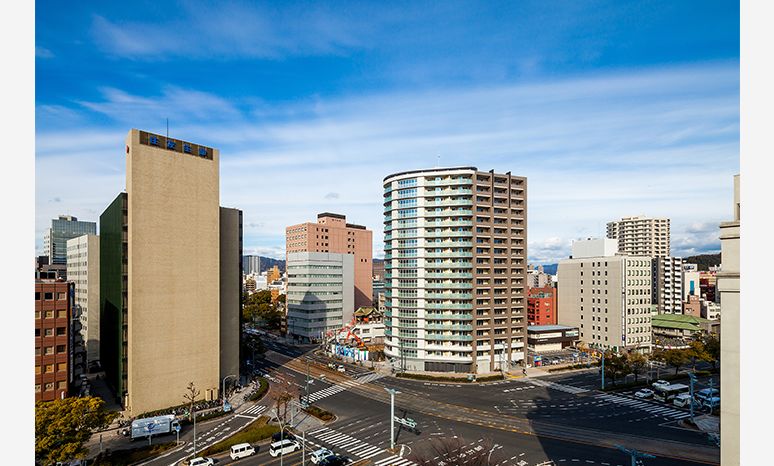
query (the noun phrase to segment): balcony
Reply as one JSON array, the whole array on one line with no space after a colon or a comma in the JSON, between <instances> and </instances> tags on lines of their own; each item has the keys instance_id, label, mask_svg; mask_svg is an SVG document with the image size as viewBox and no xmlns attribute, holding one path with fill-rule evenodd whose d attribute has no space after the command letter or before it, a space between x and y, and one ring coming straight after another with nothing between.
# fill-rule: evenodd
<instances>
[{"instance_id":1,"label":"balcony","mask_svg":"<svg viewBox=\"0 0 774 466\"><path fill-rule=\"evenodd\" d=\"M441 340L452 341L472 341L472 335L454 335L438 333L425 333L425 339Z\"/></svg>"},{"instance_id":2,"label":"balcony","mask_svg":"<svg viewBox=\"0 0 774 466\"><path fill-rule=\"evenodd\" d=\"M439 232L441 233L433 232L425 232L423 236L429 238L457 237L473 237L473 231L465 231L461 232L457 231L448 231L446 232Z\"/></svg>"},{"instance_id":3,"label":"balcony","mask_svg":"<svg viewBox=\"0 0 774 466\"><path fill-rule=\"evenodd\" d=\"M468 226L472 226L473 224L472 220L456 221L452 221L446 220L448 221L426 221L424 225L427 228L449 227Z\"/></svg>"},{"instance_id":4,"label":"balcony","mask_svg":"<svg viewBox=\"0 0 774 466\"><path fill-rule=\"evenodd\" d=\"M434 273L428 273L423 276L427 279L432 278L446 279L447 278L451 279L454 278L472 278L474 274L470 273L440 273L442 274Z\"/></svg>"},{"instance_id":5,"label":"balcony","mask_svg":"<svg viewBox=\"0 0 774 466\"><path fill-rule=\"evenodd\" d=\"M446 258L467 257L472 257L472 252L426 252L424 257L429 258Z\"/></svg>"},{"instance_id":6,"label":"balcony","mask_svg":"<svg viewBox=\"0 0 774 466\"><path fill-rule=\"evenodd\" d=\"M425 320L431 319L438 320L473 320L473 314L461 313L456 314L454 313L439 313L425 312Z\"/></svg>"},{"instance_id":7,"label":"balcony","mask_svg":"<svg viewBox=\"0 0 774 466\"><path fill-rule=\"evenodd\" d=\"M473 179L464 179L462 180L458 179L454 180L449 179L445 180L439 180L441 181L433 180L425 180L425 186L447 186L468 185L473 185Z\"/></svg>"},{"instance_id":8,"label":"balcony","mask_svg":"<svg viewBox=\"0 0 774 466\"><path fill-rule=\"evenodd\" d=\"M473 295L470 293L438 293L428 292L424 294L426 299L454 299L461 300L472 299Z\"/></svg>"},{"instance_id":9,"label":"balcony","mask_svg":"<svg viewBox=\"0 0 774 466\"><path fill-rule=\"evenodd\" d=\"M472 289L472 283L443 283L439 284L433 283L431 284L425 284L425 289ZM473 274L468 274L471 275Z\"/></svg>"},{"instance_id":10,"label":"balcony","mask_svg":"<svg viewBox=\"0 0 774 466\"><path fill-rule=\"evenodd\" d=\"M437 309L441 310L448 309L453 309L472 310L472 303L456 304L434 304L428 303L423 306L427 309Z\"/></svg>"},{"instance_id":11,"label":"balcony","mask_svg":"<svg viewBox=\"0 0 774 466\"><path fill-rule=\"evenodd\" d=\"M455 325L453 324L426 324L424 328L427 330L436 330L459 331L472 331L472 325L460 324Z\"/></svg>"}]
</instances>

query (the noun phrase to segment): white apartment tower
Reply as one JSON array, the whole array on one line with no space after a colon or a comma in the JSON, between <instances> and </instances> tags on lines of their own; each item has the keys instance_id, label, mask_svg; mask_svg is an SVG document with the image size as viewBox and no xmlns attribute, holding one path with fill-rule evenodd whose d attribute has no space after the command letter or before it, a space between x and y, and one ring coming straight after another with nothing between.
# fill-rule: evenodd
<instances>
[{"instance_id":1,"label":"white apartment tower","mask_svg":"<svg viewBox=\"0 0 774 466\"><path fill-rule=\"evenodd\" d=\"M288 327L288 333L307 341L318 341L330 333L334 332L352 320L354 311L354 255L342 253L304 252L295 252L287 254L287 294L286 298Z\"/></svg>"},{"instance_id":2,"label":"white apartment tower","mask_svg":"<svg viewBox=\"0 0 774 466\"><path fill-rule=\"evenodd\" d=\"M474 167L419 170L393 174L384 178L385 296L385 353L398 370L442 372L487 373L508 369L513 363L523 360L526 340L527 239L526 178L505 173L483 172Z\"/></svg>"},{"instance_id":3,"label":"white apartment tower","mask_svg":"<svg viewBox=\"0 0 774 466\"><path fill-rule=\"evenodd\" d=\"M683 276L682 257L655 257L652 261L653 270L652 274L653 282L653 304L657 306L657 314L681 314L683 309L682 307L683 297Z\"/></svg>"},{"instance_id":4,"label":"white apartment tower","mask_svg":"<svg viewBox=\"0 0 774 466\"><path fill-rule=\"evenodd\" d=\"M633 256L665 257L670 255L670 220L666 218L650 218L642 216L634 216L632 217L625 217L620 220L607 223L607 238L618 239L618 253Z\"/></svg>"},{"instance_id":5,"label":"white apartment tower","mask_svg":"<svg viewBox=\"0 0 774 466\"><path fill-rule=\"evenodd\" d=\"M99 235L87 234L66 241L66 253L68 276L68 280L74 282L74 293L73 316L77 316L81 325L81 336L85 344L87 364L100 359L100 262Z\"/></svg>"},{"instance_id":6,"label":"white apartment tower","mask_svg":"<svg viewBox=\"0 0 774 466\"><path fill-rule=\"evenodd\" d=\"M652 331L651 322L652 265L650 257L602 254L608 245L601 243L608 240L591 240L601 247L589 247L589 241L574 241L572 258L560 261L557 272L559 280L558 295L558 308L559 324L578 328L580 339L591 347L606 350L620 351L624 349L633 349L643 352L650 352Z\"/></svg>"}]
</instances>

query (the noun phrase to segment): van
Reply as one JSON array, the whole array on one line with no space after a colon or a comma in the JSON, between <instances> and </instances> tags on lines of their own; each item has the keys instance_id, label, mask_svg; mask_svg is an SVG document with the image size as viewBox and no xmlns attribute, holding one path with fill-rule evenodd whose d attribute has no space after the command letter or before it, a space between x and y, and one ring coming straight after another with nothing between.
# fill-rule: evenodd
<instances>
[{"instance_id":1,"label":"van","mask_svg":"<svg viewBox=\"0 0 774 466\"><path fill-rule=\"evenodd\" d=\"M683 408L685 407L689 407L692 400L690 394L686 393L681 393L676 396L673 401L674 406ZM696 406L696 402L694 402L694 406Z\"/></svg>"},{"instance_id":2,"label":"van","mask_svg":"<svg viewBox=\"0 0 774 466\"><path fill-rule=\"evenodd\" d=\"M713 397L717 397L719 394L719 390L714 388L710 389L711 388L705 388L696 392L695 397L701 404Z\"/></svg>"},{"instance_id":3,"label":"van","mask_svg":"<svg viewBox=\"0 0 774 466\"><path fill-rule=\"evenodd\" d=\"M296 440L285 439L271 444L269 450L269 454L274 457L284 454L291 453L301 448L299 443Z\"/></svg>"},{"instance_id":4,"label":"van","mask_svg":"<svg viewBox=\"0 0 774 466\"><path fill-rule=\"evenodd\" d=\"M248 443L240 443L242 444L233 445L230 450L230 456L232 460L236 460L241 458L248 457L255 454L255 449Z\"/></svg>"}]
</instances>

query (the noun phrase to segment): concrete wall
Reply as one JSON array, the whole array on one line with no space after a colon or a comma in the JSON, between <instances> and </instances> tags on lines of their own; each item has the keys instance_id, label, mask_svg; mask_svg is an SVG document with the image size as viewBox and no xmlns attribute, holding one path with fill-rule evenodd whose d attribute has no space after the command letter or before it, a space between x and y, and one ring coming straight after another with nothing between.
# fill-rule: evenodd
<instances>
[{"instance_id":1,"label":"concrete wall","mask_svg":"<svg viewBox=\"0 0 774 466\"><path fill-rule=\"evenodd\" d=\"M242 243L242 214L241 210L221 207L220 212L220 380L229 375L239 375L239 359L241 329L240 324L241 313ZM232 378L227 382L232 383L236 380Z\"/></svg>"},{"instance_id":2,"label":"concrete wall","mask_svg":"<svg viewBox=\"0 0 774 466\"><path fill-rule=\"evenodd\" d=\"M140 143L140 131L132 129L127 137L128 255L128 350L127 407L132 415L182 403L188 382L194 382L204 399L216 397L219 387L220 302L219 175L219 151L211 150L212 159L165 149Z\"/></svg>"}]
</instances>

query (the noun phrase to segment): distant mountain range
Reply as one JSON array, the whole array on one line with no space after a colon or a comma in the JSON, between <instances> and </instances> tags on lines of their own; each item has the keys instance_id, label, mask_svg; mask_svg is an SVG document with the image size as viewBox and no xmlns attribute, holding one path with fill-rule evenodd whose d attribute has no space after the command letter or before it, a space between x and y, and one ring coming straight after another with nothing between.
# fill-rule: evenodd
<instances>
[{"instance_id":1,"label":"distant mountain range","mask_svg":"<svg viewBox=\"0 0 774 466\"><path fill-rule=\"evenodd\" d=\"M275 265L278 266L280 271L283 272L285 271L285 260L279 260L262 256L258 256L260 259L260 272L263 272L274 267Z\"/></svg>"}]
</instances>

